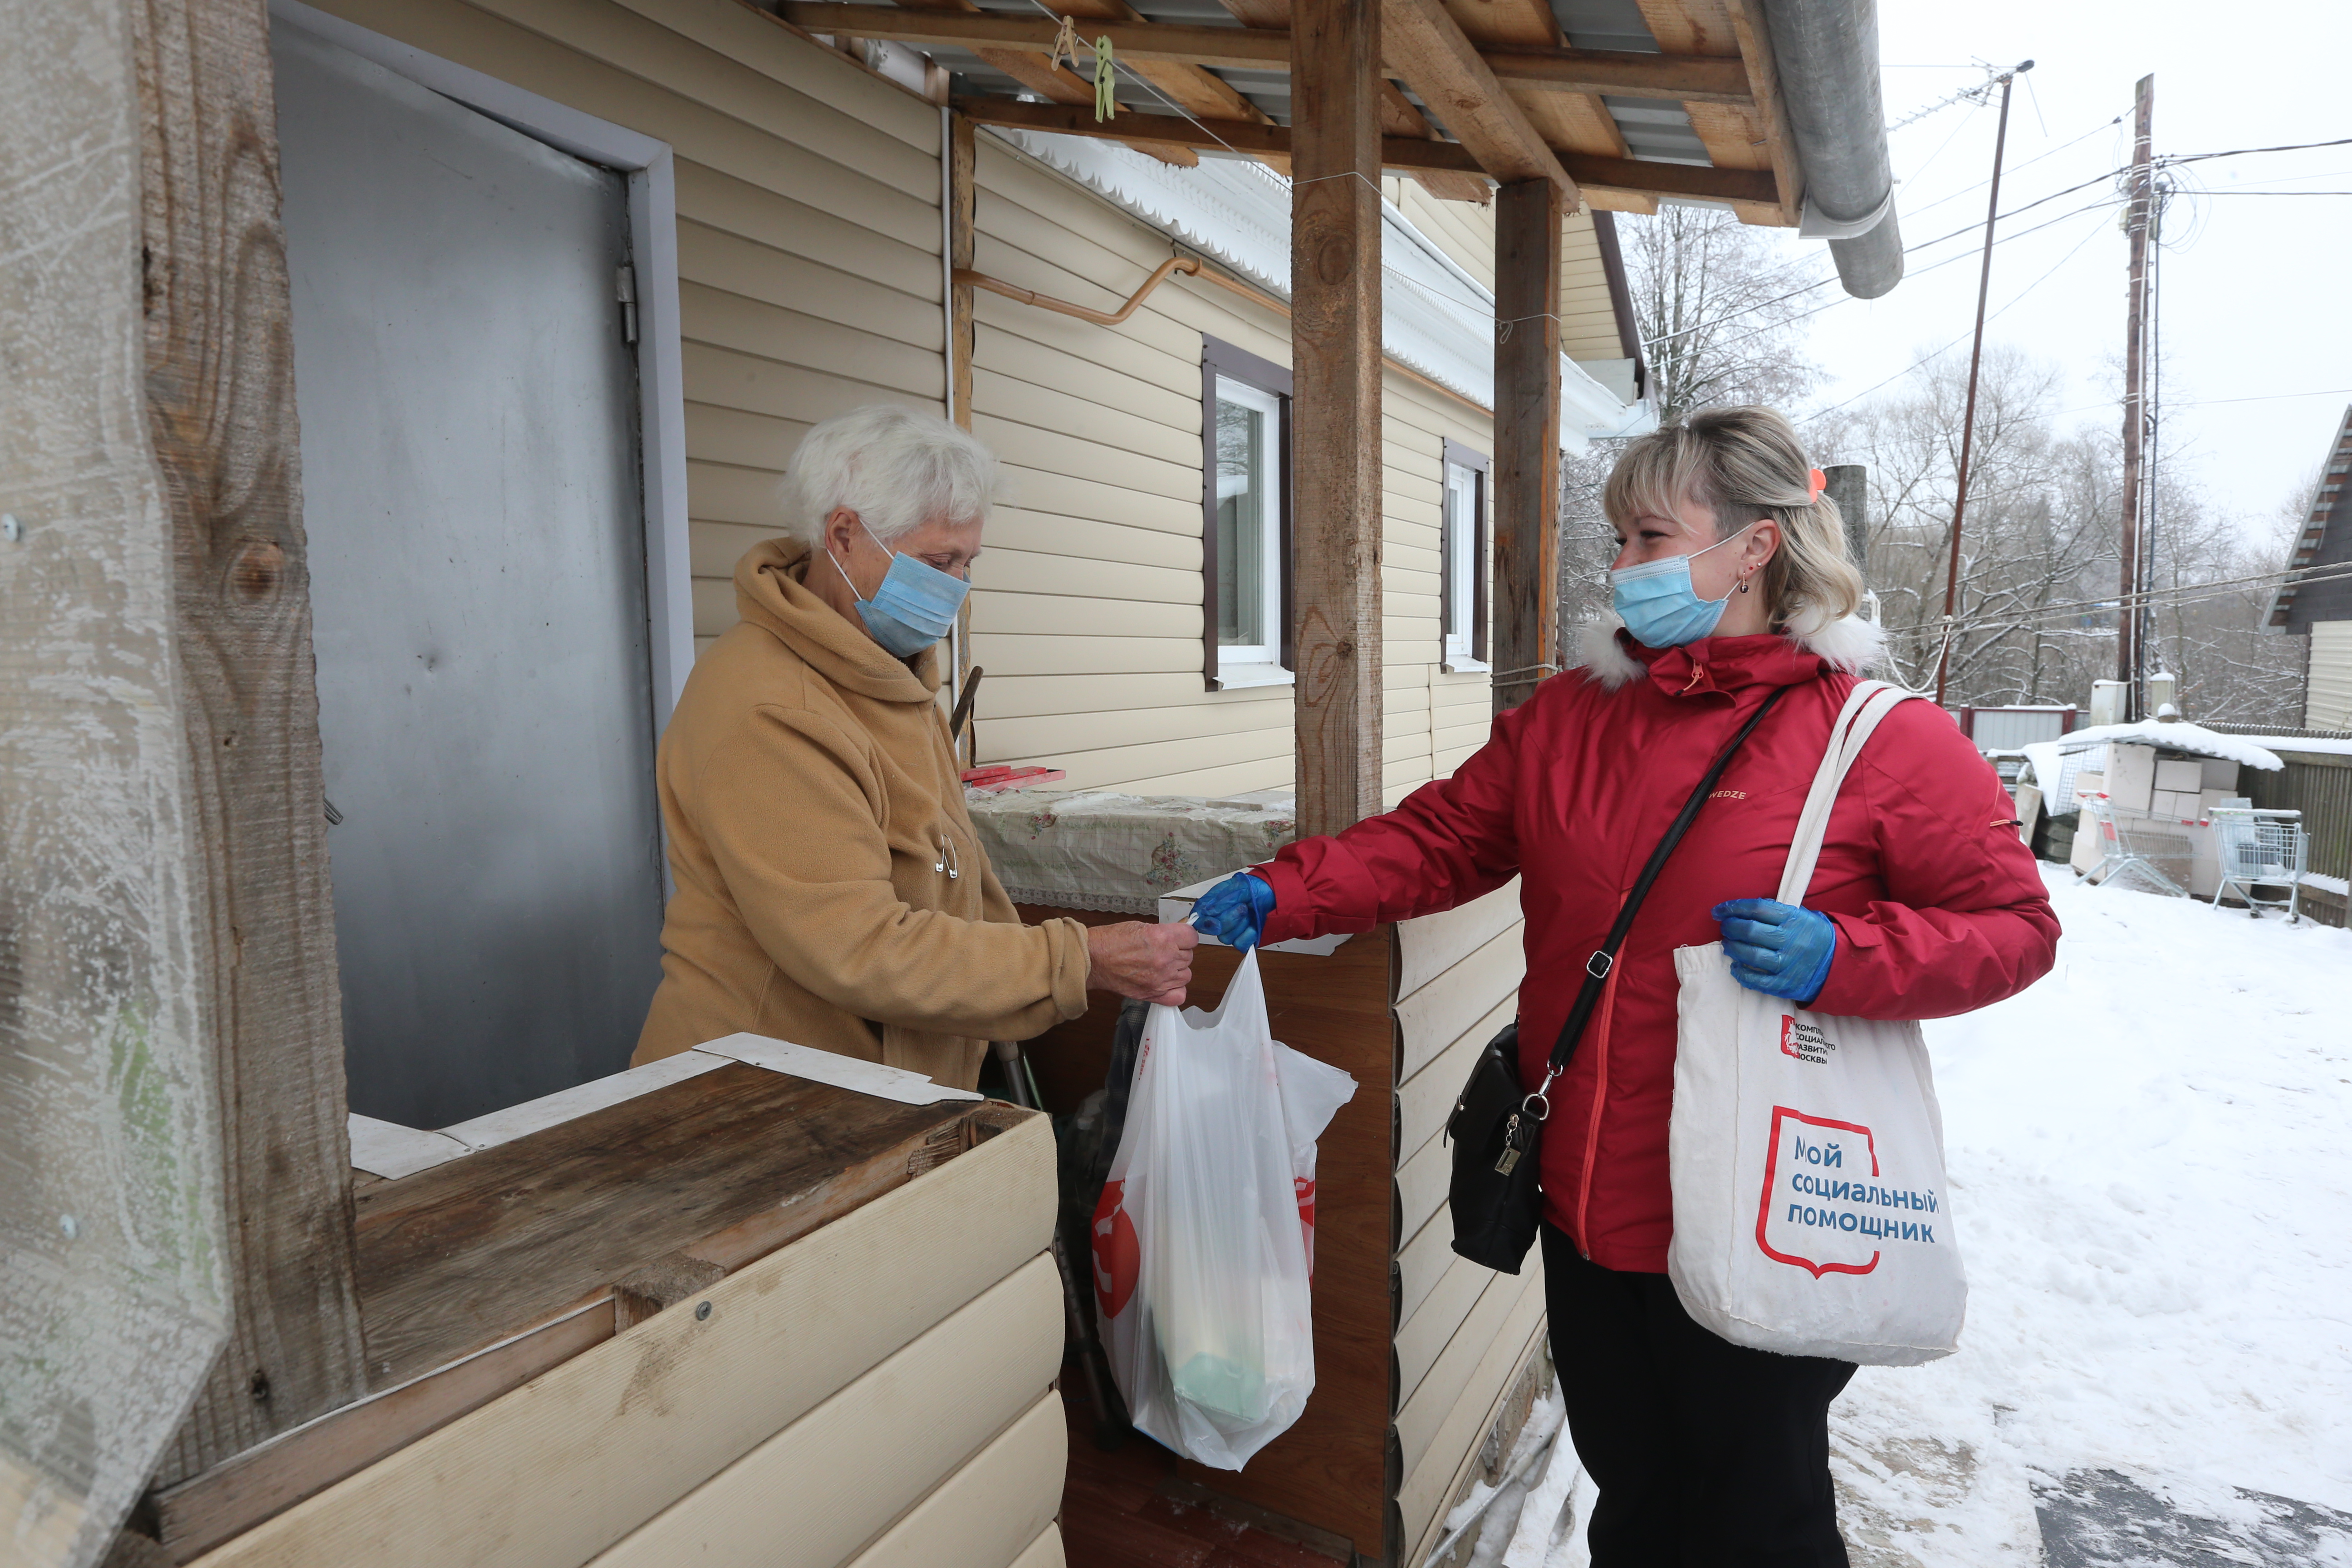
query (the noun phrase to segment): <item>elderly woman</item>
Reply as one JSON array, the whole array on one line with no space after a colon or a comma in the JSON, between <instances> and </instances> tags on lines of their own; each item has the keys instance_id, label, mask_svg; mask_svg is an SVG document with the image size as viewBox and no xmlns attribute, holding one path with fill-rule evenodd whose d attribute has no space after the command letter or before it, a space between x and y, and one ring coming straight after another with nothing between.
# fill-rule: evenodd
<instances>
[{"instance_id":1,"label":"elderly woman","mask_svg":"<svg viewBox=\"0 0 2352 1568\"><path fill-rule=\"evenodd\" d=\"M1826 1412L1854 1366L1734 1346L1685 1314L1665 1272L1672 1219L1667 1140L1676 1043L1675 948L1723 940L1743 985L1841 1016L1921 1020L1975 1010L2022 989L2051 967L2059 928L1999 780L1944 713L1921 701L1898 705L1869 742L1836 804L1806 908L1771 900L1833 720L1882 637L1854 616L1862 583L1844 555L1841 525L1788 421L1767 408L1711 410L1631 444L1609 481L1604 506L1620 544L1611 584L1622 622L1594 628L1583 662L1497 720L1486 748L1388 814L1295 847L1203 899L1202 922L1237 945L1365 928L1448 909L1520 877L1528 971L1519 996L1520 1081L1537 1085L1593 953L1669 822L1739 727L1775 692L1786 692L1733 760L1641 908L1564 1077L1552 1087L1539 1160L1549 1332L1573 1443L1600 1490L1588 1531L1593 1566L1844 1564L1827 1459Z\"/></svg>"},{"instance_id":2,"label":"elderly woman","mask_svg":"<svg viewBox=\"0 0 2352 1568\"><path fill-rule=\"evenodd\" d=\"M754 547L734 570L740 621L698 660L659 748L656 773L675 889L665 916L663 973L633 1060L640 1065L742 1030L907 1068L959 1088L973 1086L989 1039L1023 1039L1085 1011L1087 989L1181 1004L1197 937L1187 928L1131 922L1090 928L1069 919L1022 925L973 833L939 693L938 648L965 598L996 480L995 458L969 434L935 417L879 405L825 420L805 436L784 486L792 537Z\"/></svg>"}]
</instances>

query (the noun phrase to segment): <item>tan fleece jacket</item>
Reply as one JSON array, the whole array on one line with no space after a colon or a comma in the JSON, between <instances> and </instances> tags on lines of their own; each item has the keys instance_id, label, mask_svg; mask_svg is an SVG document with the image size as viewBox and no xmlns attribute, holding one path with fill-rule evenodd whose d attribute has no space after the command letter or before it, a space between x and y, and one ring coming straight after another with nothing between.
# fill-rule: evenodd
<instances>
[{"instance_id":1,"label":"tan fleece jacket","mask_svg":"<svg viewBox=\"0 0 2352 1568\"><path fill-rule=\"evenodd\" d=\"M796 541L772 541L748 552L734 573L740 621L698 659L657 752L658 787L675 887L663 928L664 972L632 1062L640 1065L741 1030L908 1068L958 1088L974 1086L987 1039L1022 1039L1085 1012L1088 956L1084 925L1066 919L1023 926L974 836L937 694L937 649L898 661L803 586L810 550Z\"/></svg>"}]
</instances>

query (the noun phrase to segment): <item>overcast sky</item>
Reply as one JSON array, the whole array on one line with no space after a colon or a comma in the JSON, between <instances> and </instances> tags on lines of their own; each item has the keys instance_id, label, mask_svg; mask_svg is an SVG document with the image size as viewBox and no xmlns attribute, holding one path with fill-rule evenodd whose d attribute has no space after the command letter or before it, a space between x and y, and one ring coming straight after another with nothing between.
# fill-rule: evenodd
<instances>
[{"instance_id":1,"label":"overcast sky","mask_svg":"<svg viewBox=\"0 0 2352 1568\"><path fill-rule=\"evenodd\" d=\"M2352 6L2340 0L2292 0L2243 15L2169 0L2092 4L2080 0L1880 0L1880 25L1888 123L1985 78L1970 61L2037 61L2012 101L2001 208L2007 212L2128 163L2133 89L2140 75L2155 73L2154 146L2159 156L2351 137ZM2282 503L2316 468L2352 395L2352 195L2230 195L2231 191L2352 191L2352 144L2311 151L2211 160L2179 171L2183 183L2215 194L2174 201L2161 276L2167 443L2212 503L2270 527ZM1815 298L1840 301L1805 321L1812 354L1831 374L1822 404L1854 396L1970 331L1986 191L1994 144L1998 100L1946 107L1890 137L1906 246L1973 225L1969 235L1911 253L1906 281L1880 301L1847 300L1833 284ZM2111 203L2031 234L2021 232L2114 194L2105 181L2001 224L2020 237L1995 247L1987 343L2008 343L2061 368L2060 423L2117 424L2127 246ZM1820 241L1789 239L1791 254L1828 258Z\"/></svg>"}]
</instances>

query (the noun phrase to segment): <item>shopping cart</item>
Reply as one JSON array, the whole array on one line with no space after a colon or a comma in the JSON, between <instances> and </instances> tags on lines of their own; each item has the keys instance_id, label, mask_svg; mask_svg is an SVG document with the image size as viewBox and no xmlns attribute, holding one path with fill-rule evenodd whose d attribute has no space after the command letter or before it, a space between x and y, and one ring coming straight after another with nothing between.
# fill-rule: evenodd
<instances>
[{"instance_id":1,"label":"shopping cart","mask_svg":"<svg viewBox=\"0 0 2352 1568\"><path fill-rule=\"evenodd\" d=\"M2298 810L2218 806L2210 813L2221 878L2212 901L2218 907L2223 895L2233 892L2247 904L2250 915L2258 918L2264 909L2284 910L2291 924L2299 918L2299 891L2307 859L2307 837L2300 825ZM2257 887L2286 889L2284 899L2258 897Z\"/></svg>"},{"instance_id":2,"label":"shopping cart","mask_svg":"<svg viewBox=\"0 0 2352 1568\"><path fill-rule=\"evenodd\" d=\"M2116 809L2108 795L2079 795L2083 815L2095 824L2103 858L2077 880L2102 885L2116 881L2166 896L2185 898L2193 850L2190 839L2175 824Z\"/></svg>"}]
</instances>

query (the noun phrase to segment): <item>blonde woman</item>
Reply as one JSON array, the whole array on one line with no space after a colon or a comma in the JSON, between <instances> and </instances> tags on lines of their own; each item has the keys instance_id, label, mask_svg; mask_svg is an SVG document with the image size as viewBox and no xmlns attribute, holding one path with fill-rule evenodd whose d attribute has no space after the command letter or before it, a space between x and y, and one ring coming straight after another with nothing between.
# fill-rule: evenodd
<instances>
[{"instance_id":1,"label":"blonde woman","mask_svg":"<svg viewBox=\"0 0 2352 1568\"><path fill-rule=\"evenodd\" d=\"M1944 713L1926 703L1901 704L1873 736L1837 802L1807 908L1770 900L1833 718L1883 638L1855 614L1862 590L1835 511L1788 421L1769 408L1711 409L1631 444L1610 479L1604 505L1621 546L1610 577L1620 620L1590 628L1580 667L1543 683L1454 773L1339 835L1304 841L1211 892L1201 923L1237 946L1364 928L1453 908L1521 876L1528 973L1518 998L1522 1083L1538 1084L1592 953L1669 822L1738 729L1776 691L1785 693L1738 753L1643 903L1565 1075L1552 1086L1540 1156L1549 1331L1574 1444L1600 1489L1588 1532L1593 1566L1844 1564L1827 1460L1826 1411L1855 1369L1843 1362L1769 1354L1718 1340L1684 1314L1665 1273L1672 1215L1667 1146L1676 1033L1675 947L1723 941L1743 985L1843 1016L1917 1020L1970 1011L2016 993L2050 968L2059 927L1996 775Z\"/></svg>"}]
</instances>

